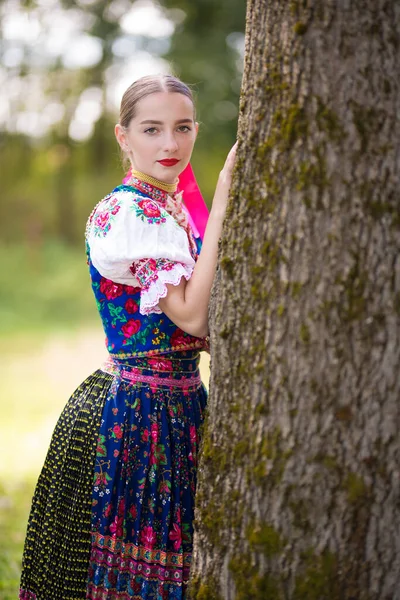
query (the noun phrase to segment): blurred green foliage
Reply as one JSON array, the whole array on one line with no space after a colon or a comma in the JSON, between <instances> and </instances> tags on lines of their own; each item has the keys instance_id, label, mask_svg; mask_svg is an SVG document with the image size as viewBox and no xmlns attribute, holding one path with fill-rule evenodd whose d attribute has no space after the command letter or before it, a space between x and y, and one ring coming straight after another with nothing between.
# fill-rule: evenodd
<instances>
[{"instance_id":1,"label":"blurred green foliage","mask_svg":"<svg viewBox=\"0 0 400 600\"><path fill-rule=\"evenodd\" d=\"M48 239L36 247L25 244L11 244L6 247L0 246L1 261L0 278L0 338L10 338L9 343L0 343L0 351L14 342L15 336L30 336L39 331L41 339L54 328L61 329L78 327L82 324L95 323L101 326L91 289L88 269L85 260L84 250L69 247L55 240Z\"/></svg>"},{"instance_id":2,"label":"blurred green foliage","mask_svg":"<svg viewBox=\"0 0 400 600\"><path fill-rule=\"evenodd\" d=\"M106 70L115 63L121 64L121 59L113 54L113 44L122 33L118 19L105 18L110 4L107 0L99 0L88 3L77 0L60 0L60 5L69 10L78 9L88 17L86 33L102 41L102 59L92 67L78 70L67 70L58 63L49 66L45 79L47 96L62 103L65 109L64 117L43 138L32 138L7 131L2 132L0 140L0 159L2 167L2 192L0 200L0 237L5 242L25 240L28 244L54 235L68 244L80 244L86 219L92 207L122 179L123 171L113 130L117 115L107 112L105 99L101 118L96 123L92 137L85 142L74 142L68 135L68 128L83 90L95 86L106 89ZM245 0L162 0L160 4L171 18L180 11L181 18L164 53L159 53L160 57L170 62L172 71L194 87L201 126L193 158L197 178L206 200L210 204L217 177L229 148L235 140L238 102L241 78L241 56L240 52L245 24ZM153 41L145 36L137 36L137 46L151 51ZM21 64L19 77L29 77L30 71L29 62ZM31 0L25 10L32 10L37 3Z\"/></svg>"}]
</instances>

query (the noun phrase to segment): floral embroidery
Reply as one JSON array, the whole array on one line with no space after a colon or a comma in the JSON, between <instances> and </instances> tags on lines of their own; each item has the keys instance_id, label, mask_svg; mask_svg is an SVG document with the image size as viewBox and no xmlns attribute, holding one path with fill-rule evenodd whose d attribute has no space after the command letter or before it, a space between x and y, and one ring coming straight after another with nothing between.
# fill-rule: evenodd
<instances>
[{"instance_id":1,"label":"floral embroidery","mask_svg":"<svg viewBox=\"0 0 400 600\"><path fill-rule=\"evenodd\" d=\"M123 332L124 337L130 337L134 335L140 330L141 326L141 321L138 319L129 319L121 328L122 333Z\"/></svg>"},{"instance_id":2,"label":"floral embroidery","mask_svg":"<svg viewBox=\"0 0 400 600\"><path fill-rule=\"evenodd\" d=\"M139 309L139 306L137 302L131 298L129 297L126 301L124 306L125 310L128 314L132 314L136 313Z\"/></svg>"},{"instance_id":3,"label":"floral embroidery","mask_svg":"<svg viewBox=\"0 0 400 600\"><path fill-rule=\"evenodd\" d=\"M182 538L182 534L181 530L180 525L179 525L175 523L173 525L173 529L169 534L169 540L173 540L173 544L174 550L179 551L179 550L181 546Z\"/></svg>"},{"instance_id":4,"label":"floral embroidery","mask_svg":"<svg viewBox=\"0 0 400 600\"><path fill-rule=\"evenodd\" d=\"M95 211L91 219L91 223L93 228L93 235L96 237L105 237L110 230L112 224L115 220L115 218L121 208L122 198L115 196L107 197L103 200Z\"/></svg>"},{"instance_id":5,"label":"floral embroidery","mask_svg":"<svg viewBox=\"0 0 400 600\"><path fill-rule=\"evenodd\" d=\"M141 541L142 543L146 549L151 549L154 547L157 538L155 533L152 527L148 526L144 527L141 533Z\"/></svg>"},{"instance_id":6,"label":"floral embroidery","mask_svg":"<svg viewBox=\"0 0 400 600\"><path fill-rule=\"evenodd\" d=\"M190 337L189 334L177 327L171 336L171 343L172 347L177 346L183 345L187 340L188 337Z\"/></svg>"},{"instance_id":7,"label":"floral embroidery","mask_svg":"<svg viewBox=\"0 0 400 600\"><path fill-rule=\"evenodd\" d=\"M191 455L200 436L206 402L205 388L194 386L185 394L173 385L198 380L198 352L183 352L156 358L134 358L115 365L133 374L139 372L169 382L167 386L157 386L150 392L150 384L133 385L123 378L116 394L106 404L102 416L96 461L102 465L102 476L95 481L92 498L91 548L88 582L88 597L104 599L112 596L121 600L134 596L135 588L141 598L165 598L169 600L182 600L186 597L192 550L194 505L197 471ZM112 475L112 482L103 474Z\"/></svg>"},{"instance_id":8,"label":"floral embroidery","mask_svg":"<svg viewBox=\"0 0 400 600\"><path fill-rule=\"evenodd\" d=\"M131 209L135 211L136 216L140 218L144 222L151 224L159 225L166 222L166 215L165 211L161 211L157 203L152 200L147 198L144 198L136 202L133 202L130 206Z\"/></svg>"},{"instance_id":9,"label":"floral embroidery","mask_svg":"<svg viewBox=\"0 0 400 600\"><path fill-rule=\"evenodd\" d=\"M173 270L175 263L166 259L161 258L159 259L147 258L149 259L142 259L133 263L130 268L132 273L140 283L142 289L147 290L150 288L151 284L157 280L159 271L169 271Z\"/></svg>"},{"instance_id":10,"label":"floral embroidery","mask_svg":"<svg viewBox=\"0 0 400 600\"><path fill-rule=\"evenodd\" d=\"M108 300L112 300L117 298L122 295L123 291L123 285L118 284L110 280L105 278L101 278L100 285L100 292L105 295Z\"/></svg>"}]
</instances>

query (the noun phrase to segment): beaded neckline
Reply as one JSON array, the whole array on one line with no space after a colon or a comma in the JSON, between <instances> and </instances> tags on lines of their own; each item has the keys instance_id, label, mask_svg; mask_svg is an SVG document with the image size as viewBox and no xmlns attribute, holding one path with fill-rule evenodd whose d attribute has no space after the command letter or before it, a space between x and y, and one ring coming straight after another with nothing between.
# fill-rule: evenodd
<instances>
[{"instance_id":1,"label":"beaded neckline","mask_svg":"<svg viewBox=\"0 0 400 600\"><path fill-rule=\"evenodd\" d=\"M125 185L132 187L142 192L150 197L154 200L162 204L166 203L170 194L166 191L157 187L150 183L132 175L126 182Z\"/></svg>"},{"instance_id":2,"label":"beaded neckline","mask_svg":"<svg viewBox=\"0 0 400 600\"><path fill-rule=\"evenodd\" d=\"M142 172L132 169L130 173L131 176L142 182L147 183L170 194L176 192L179 181L179 178L173 183L167 183L157 179Z\"/></svg>"}]
</instances>

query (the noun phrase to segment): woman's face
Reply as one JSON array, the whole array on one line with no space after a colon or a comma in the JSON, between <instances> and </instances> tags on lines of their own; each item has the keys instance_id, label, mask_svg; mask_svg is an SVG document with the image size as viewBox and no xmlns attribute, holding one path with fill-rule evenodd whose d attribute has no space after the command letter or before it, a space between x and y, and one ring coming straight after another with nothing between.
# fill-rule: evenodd
<instances>
[{"instance_id":1,"label":"woman's face","mask_svg":"<svg viewBox=\"0 0 400 600\"><path fill-rule=\"evenodd\" d=\"M126 130L117 123L115 130L116 137L122 149L128 153L134 169L167 183L173 183L189 162L197 134L198 124L194 122L194 108L190 99L181 93L161 92L151 94L141 99L136 106L136 114Z\"/></svg>"}]
</instances>

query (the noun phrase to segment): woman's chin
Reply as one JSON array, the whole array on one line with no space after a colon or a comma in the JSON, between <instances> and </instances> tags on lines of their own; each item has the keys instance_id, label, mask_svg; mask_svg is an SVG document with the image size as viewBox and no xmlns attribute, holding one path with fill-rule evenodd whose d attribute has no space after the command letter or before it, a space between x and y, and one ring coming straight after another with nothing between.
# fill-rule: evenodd
<instances>
[{"instance_id":1,"label":"woman's chin","mask_svg":"<svg viewBox=\"0 0 400 600\"><path fill-rule=\"evenodd\" d=\"M154 175L155 178L166 183L171 183L169 184L175 183L178 177L184 169L186 165L182 167L179 162L176 166L168 167L161 165L157 168L157 175Z\"/></svg>"}]
</instances>

